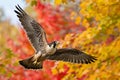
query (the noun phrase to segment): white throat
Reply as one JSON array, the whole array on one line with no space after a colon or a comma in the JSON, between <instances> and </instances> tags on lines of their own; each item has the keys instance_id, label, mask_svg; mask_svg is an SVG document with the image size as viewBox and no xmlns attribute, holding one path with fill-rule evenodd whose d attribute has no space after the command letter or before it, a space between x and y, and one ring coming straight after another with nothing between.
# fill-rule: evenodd
<instances>
[{"instance_id":1,"label":"white throat","mask_svg":"<svg viewBox=\"0 0 120 80\"><path fill-rule=\"evenodd\" d=\"M46 48L47 55L48 54L54 54L56 52L56 48L53 48L53 46L49 46L49 44Z\"/></svg>"}]
</instances>

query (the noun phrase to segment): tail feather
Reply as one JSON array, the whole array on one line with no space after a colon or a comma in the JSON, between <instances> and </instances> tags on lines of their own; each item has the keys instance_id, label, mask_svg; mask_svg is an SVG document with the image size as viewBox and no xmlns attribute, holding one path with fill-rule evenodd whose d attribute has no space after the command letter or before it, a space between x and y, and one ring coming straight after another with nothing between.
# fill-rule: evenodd
<instances>
[{"instance_id":1,"label":"tail feather","mask_svg":"<svg viewBox=\"0 0 120 80\"><path fill-rule=\"evenodd\" d=\"M32 57L19 61L20 64L27 69L41 69L42 67L42 62L40 62L34 63L33 59L33 55Z\"/></svg>"}]
</instances>

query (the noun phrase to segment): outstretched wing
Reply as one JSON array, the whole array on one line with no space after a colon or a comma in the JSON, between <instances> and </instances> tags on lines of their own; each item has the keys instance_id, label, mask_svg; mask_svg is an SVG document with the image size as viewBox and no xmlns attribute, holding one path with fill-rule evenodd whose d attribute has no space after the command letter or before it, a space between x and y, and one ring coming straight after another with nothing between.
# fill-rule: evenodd
<instances>
[{"instance_id":1,"label":"outstretched wing","mask_svg":"<svg viewBox=\"0 0 120 80\"><path fill-rule=\"evenodd\" d=\"M18 17L20 21L23 26L24 30L25 30L30 41L36 51L38 51L44 49L44 48L47 44L46 37L46 35L43 29L39 23L37 22L32 18L18 5L16 7L17 10L13 10L15 11L16 14L17 12L17 17Z\"/></svg>"},{"instance_id":2,"label":"outstretched wing","mask_svg":"<svg viewBox=\"0 0 120 80\"><path fill-rule=\"evenodd\" d=\"M87 64L95 61L96 59L96 58L92 56L80 51L76 49L69 49L63 48L65 49L59 49L52 55L50 55L46 58L48 59L55 60L59 60L68 62L77 63L86 63Z\"/></svg>"}]
</instances>

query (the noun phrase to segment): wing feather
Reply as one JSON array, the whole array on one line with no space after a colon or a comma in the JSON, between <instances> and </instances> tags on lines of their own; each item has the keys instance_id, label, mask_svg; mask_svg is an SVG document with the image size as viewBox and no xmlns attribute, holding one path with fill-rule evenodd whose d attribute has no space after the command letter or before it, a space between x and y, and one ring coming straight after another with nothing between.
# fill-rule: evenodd
<instances>
[{"instance_id":1,"label":"wing feather","mask_svg":"<svg viewBox=\"0 0 120 80\"><path fill-rule=\"evenodd\" d=\"M77 63L86 63L87 64L95 61L96 59L96 58L92 56L80 51L76 49L69 49L63 48L65 49L59 49L52 55L47 56L47 59L56 60L64 61L68 62Z\"/></svg>"},{"instance_id":2,"label":"wing feather","mask_svg":"<svg viewBox=\"0 0 120 80\"><path fill-rule=\"evenodd\" d=\"M32 18L18 5L16 6L16 10L14 10L17 15L17 16L19 19L21 23L22 24L25 31L32 45L36 51L38 51L44 48L44 46L48 45L47 44L46 35L42 27L40 27L42 26L37 23L39 22L37 22Z\"/></svg>"}]
</instances>

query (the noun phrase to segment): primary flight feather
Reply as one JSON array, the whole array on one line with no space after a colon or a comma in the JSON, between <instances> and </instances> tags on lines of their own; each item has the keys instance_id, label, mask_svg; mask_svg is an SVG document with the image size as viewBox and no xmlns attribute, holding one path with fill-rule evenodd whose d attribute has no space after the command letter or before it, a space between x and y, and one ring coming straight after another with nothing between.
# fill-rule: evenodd
<instances>
[{"instance_id":1,"label":"primary flight feather","mask_svg":"<svg viewBox=\"0 0 120 80\"><path fill-rule=\"evenodd\" d=\"M23 26L23 28L25 31L31 44L35 50L35 54L29 58L19 61L19 63L23 66L28 69L40 69L42 68L42 64L44 60L49 59L51 60L62 61L74 63L85 63L87 64L95 61L96 59L96 58L83 52L76 49L69 49L67 48L57 49L58 41L54 41L50 43L47 42L46 38L46 34L44 30L40 24L32 18L18 5L16 6L16 10L14 10L21 23Z\"/></svg>"}]
</instances>

